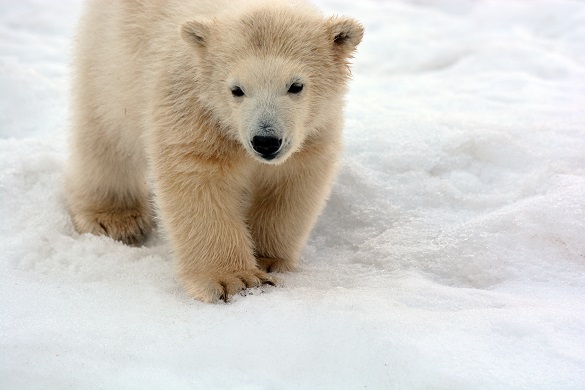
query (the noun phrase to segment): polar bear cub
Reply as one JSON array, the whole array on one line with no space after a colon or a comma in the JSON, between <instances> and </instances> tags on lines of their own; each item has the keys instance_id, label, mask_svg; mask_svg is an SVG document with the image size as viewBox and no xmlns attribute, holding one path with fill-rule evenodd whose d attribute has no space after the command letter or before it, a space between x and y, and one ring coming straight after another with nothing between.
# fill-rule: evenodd
<instances>
[{"instance_id":1,"label":"polar bear cub","mask_svg":"<svg viewBox=\"0 0 585 390\"><path fill-rule=\"evenodd\" d=\"M81 20L76 49L71 151L66 173L68 205L77 231L105 235L129 244L140 244L153 227L155 210L177 258L179 279L190 296L209 303L224 300L246 288L279 282L270 272L293 271L310 231L328 196L341 149L343 99L350 74L348 62L362 38L363 28L358 22L346 17L323 17L315 8L299 1L167 0L89 0Z\"/></svg>"}]
</instances>

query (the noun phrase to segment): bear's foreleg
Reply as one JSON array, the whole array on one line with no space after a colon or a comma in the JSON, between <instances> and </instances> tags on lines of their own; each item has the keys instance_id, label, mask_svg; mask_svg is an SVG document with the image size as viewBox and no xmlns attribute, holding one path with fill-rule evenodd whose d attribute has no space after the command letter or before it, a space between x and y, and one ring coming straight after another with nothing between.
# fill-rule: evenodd
<instances>
[{"instance_id":1,"label":"bear's foreleg","mask_svg":"<svg viewBox=\"0 0 585 390\"><path fill-rule=\"evenodd\" d=\"M282 165L274 167L268 167L253 196L248 220L254 241L258 266L268 272L286 272L294 270L298 264L301 252L312 228L327 199L336 167L337 156L336 149L332 147L320 148L316 146L296 153Z\"/></svg>"},{"instance_id":2,"label":"bear's foreleg","mask_svg":"<svg viewBox=\"0 0 585 390\"><path fill-rule=\"evenodd\" d=\"M206 159L194 154L177 155L168 160L158 159L160 163L155 162L154 169L157 181L157 201L163 223L166 227L178 259L179 278L186 291L193 297L206 302L227 301L230 296L250 287L255 287L265 284L278 284L278 280L257 268L253 252L253 244L244 219L244 193L247 183L246 172L236 164L226 165Z\"/></svg>"}]
</instances>

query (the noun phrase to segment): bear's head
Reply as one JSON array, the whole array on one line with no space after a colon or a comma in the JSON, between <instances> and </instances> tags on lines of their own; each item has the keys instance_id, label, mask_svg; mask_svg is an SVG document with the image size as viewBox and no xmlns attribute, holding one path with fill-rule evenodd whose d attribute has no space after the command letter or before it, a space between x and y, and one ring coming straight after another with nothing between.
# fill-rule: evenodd
<instances>
[{"instance_id":1,"label":"bear's head","mask_svg":"<svg viewBox=\"0 0 585 390\"><path fill-rule=\"evenodd\" d=\"M232 137L237 138L248 152L258 160L270 164L280 164L301 147L307 138L327 127L330 122L339 121L343 104L343 97L350 74L348 62L363 36L363 27L353 19L341 17L324 18L308 5L287 4L279 7L273 4L237 13L232 12L207 20L189 20L181 26L181 36L193 48L199 102L220 121L224 130Z\"/></svg>"}]
</instances>

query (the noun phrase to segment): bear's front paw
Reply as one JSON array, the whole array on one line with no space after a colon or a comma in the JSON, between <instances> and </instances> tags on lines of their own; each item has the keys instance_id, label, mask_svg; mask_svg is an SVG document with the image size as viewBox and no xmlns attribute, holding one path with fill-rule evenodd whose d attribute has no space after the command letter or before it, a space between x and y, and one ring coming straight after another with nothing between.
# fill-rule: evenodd
<instances>
[{"instance_id":1,"label":"bear's front paw","mask_svg":"<svg viewBox=\"0 0 585 390\"><path fill-rule=\"evenodd\" d=\"M256 259L259 268L267 272L272 272L281 273L294 271L297 265L293 262L288 260L277 258L273 258L259 257Z\"/></svg>"},{"instance_id":2,"label":"bear's front paw","mask_svg":"<svg viewBox=\"0 0 585 390\"><path fill-rule=\"evenodd\" d=\"M259 287L266 284L274 286L278 286L282 283L280 279L270 275L258 269L246 270L204 276L200 275L194 276L189 276L185 275L181 277L181 282L187 293L191 296L204 302L215 303L221 300L227 303L230 297L234 295L242 292L248 288L252 288Z\"/></svg>"}]
</instances>

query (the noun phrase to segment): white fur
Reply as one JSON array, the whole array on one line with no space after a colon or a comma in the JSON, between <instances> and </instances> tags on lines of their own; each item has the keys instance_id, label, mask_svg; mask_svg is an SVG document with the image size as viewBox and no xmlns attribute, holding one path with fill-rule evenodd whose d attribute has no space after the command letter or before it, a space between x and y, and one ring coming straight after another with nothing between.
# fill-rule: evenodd
<instances>
[{"instance_id":1,"label":"white fur","mask_svg":"<svg viewBox=\"0 0 585 390\"><path fill-rule=\"evenodd\" d=\"M212 302L238 292L242 288L278 281L264 271L287 271L295 268L301 250L329 192L341 146L343 96L349 76L348 61L364 32L359 24L348 18L326 18L306 3L283 1L227 1L89 0L81 21L76 53L76 75L73 91L73 130L67 182L69 206L77 230L106 235L128 243L140 243L153 225L149 188L154 188L156 207L176 254L182 283L193 297ZM252 138L268 134L283 138L278 156L269 161L253 150ZM287 92L293 81L304 84L301 94ZM237 86L246 93L236 98L231 91Z\"/></svg>"}]
</instances>

